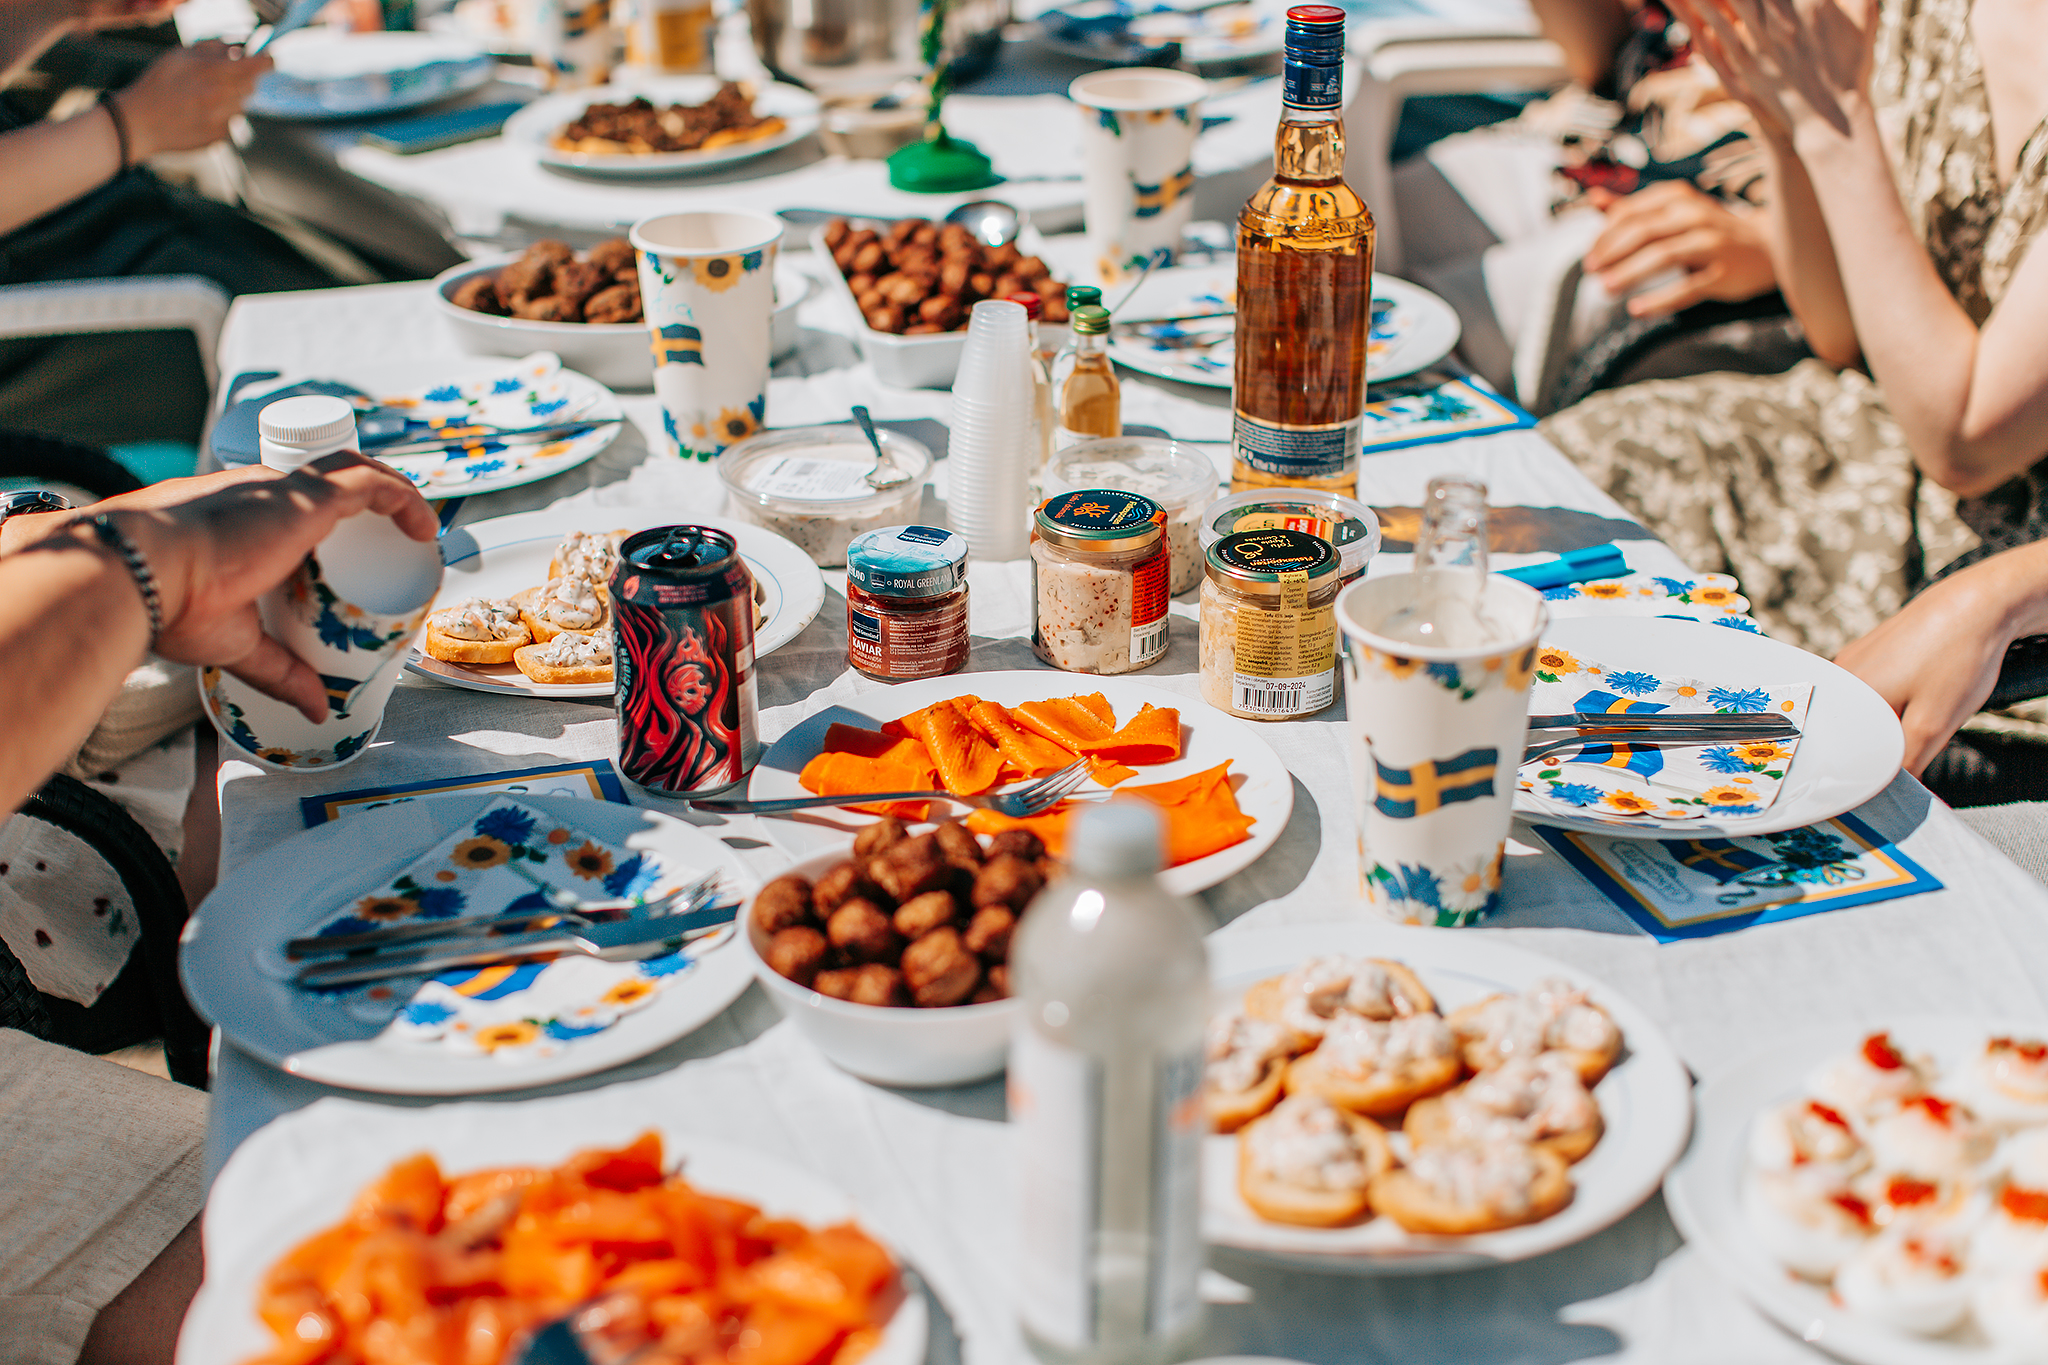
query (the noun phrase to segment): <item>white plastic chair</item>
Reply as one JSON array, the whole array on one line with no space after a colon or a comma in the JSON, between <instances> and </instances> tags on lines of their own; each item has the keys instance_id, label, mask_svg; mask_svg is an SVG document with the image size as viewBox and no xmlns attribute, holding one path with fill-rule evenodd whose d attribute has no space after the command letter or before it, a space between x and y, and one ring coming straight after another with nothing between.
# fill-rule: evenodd
<instances>
[{"instance_id":1,"label":"white plastic chair","mask_svg":"<svg viewBox=\"0 0 2048 1365\"><path fill-rule=\"evenodd\" d=\"M1552 89L1569 79L1562 50L1540 34L1533 20L1481 29L1432 19L1394 19L1353 25L1348 46L1363 68L1346 111L1346 178L1377 211L1376 269L1399 276L1404 261L1398 214L1393 205L1391 150L1404 103L1416 96L1502 94ZM1539 403L1563 364L1571 312L1582 274L1577 258L1558 262L1553 280L1531 282L1540 305L1518 343L1513 367L1516 393L1525 406Z\"/></svg>"},{"instance_id":2,"label":"white plastic chair","mask_svg":"<svg viewBox=\"0 0 2048 1365\"><path fill-rule=\"evenodd\" d=\"M194 335L209 390L217 384L216 345L231 302L228 294L211 280L194 274L66 281L0 286L0 337L89 334L101 332L190 330Z\"/></svg>"}]
</instances>

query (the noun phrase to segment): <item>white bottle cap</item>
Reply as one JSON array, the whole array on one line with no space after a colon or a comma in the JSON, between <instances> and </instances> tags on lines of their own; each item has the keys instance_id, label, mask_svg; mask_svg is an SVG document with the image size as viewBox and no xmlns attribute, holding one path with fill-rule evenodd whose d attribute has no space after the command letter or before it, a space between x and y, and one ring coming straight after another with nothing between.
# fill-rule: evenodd
<instances>
[{"instance_id":1,"label":"white bottle cap","mask_svg":"<svg viewBox=\"0 0 2048 1365\"><path fill-rule=\"evenodd\" d=\"M1155 875L1163 866L1166 830L1163 818L1156 806L1133 798L1087 806L1075 817L1068 836L1067 860L1074 873L1084 876L1118 879Z\"/></svg>"},{"instance_id":2,"label":"white bottle cap","mask_svg":"<svg viewBox=\"0 0 2048 1365\"><path fill-rule=\"evenodd\" d=\"M327 395L301 395L276 401L262 408L257 419L265 465L290 470L325 455L356 446L355 408L344 398Z\"/></svg>"}]
</instances>

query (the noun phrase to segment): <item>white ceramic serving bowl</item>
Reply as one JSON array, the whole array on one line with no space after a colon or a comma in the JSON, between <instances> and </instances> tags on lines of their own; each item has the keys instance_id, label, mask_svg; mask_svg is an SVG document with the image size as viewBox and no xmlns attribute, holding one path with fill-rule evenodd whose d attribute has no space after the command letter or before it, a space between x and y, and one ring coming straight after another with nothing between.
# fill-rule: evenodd
<instances>
[{"instance_id":1,"label":"white ceramic serving bowl","mask_svg":"<svg viewBox=\"0 0 2048 1365\"><path fill-rule=\"evenodd\" d=\"M781 976L765 963L768 937L755 926L751 896L741 910L745 942L762 987L785 1016L834 1064L863 1079L890 1086L931 1087L966 1084L996 1075L1005 1068L1016 1000L931 1009L876 1007L830 998ZM813 881L849 857L844 850L808 858L788 870Z\"/></svg>"},{"instance_id":2,"label":"white ceramic serving bowl","mask_svg":"<svg viewBox=\"0 0 2048 1365\"><path fill-rule=\"evenodd\" d=\"M518 257L512 253L471 260L445 271L433 280L434 305L471 352L518 357L546 349L559 355L565 368L576 370L613 389L648 391L654 382L649 333L644 322L600 324L539 321L491 315L460 307L451 301L459 284L476 274L494 273ZM810 277L778 260L775 277L776 303L771 324L771 354L778 358L795 350L798 343L798 308L815 285Z\"/></svg>"}]
</instances>

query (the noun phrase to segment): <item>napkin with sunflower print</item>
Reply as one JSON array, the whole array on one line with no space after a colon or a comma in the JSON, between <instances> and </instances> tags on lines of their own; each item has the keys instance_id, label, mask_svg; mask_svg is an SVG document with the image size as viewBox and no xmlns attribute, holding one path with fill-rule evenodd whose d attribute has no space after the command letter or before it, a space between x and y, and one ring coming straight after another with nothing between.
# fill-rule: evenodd
<instances>
[{"instance_id":1,"label":"napkin with sunflower print","mask_svg":"<svg viewBox=\"0 0 2048 1365\"><path fill-rule=\"evenodd\" d=\"M639 905L699 875L703 870L668 866L648 855L608 845L536 809L502 797L387 883L356 900L311 932L318 935L348 934L395 924L548 910L541 885L566 891L582 900L619 899ZM573 955L548 962L456 970L419 982L407 1000L403 980L348 991L360 1010L384 999L395 1012L384 1036L411 1045L437 1047L507 1063L551 1057L580 1039L605 1031L686 975L703 953L724 940L710 936L673 954L637 962L613 963Z\"/></svg>"},{"instance_id":2,"label":"napkin with sunflower print","mask_svg":"<svg viewBox=\"0 0 2048 1365\"><path fill-rule=\"evenodd\" d=\"M1597 741L1522 764L1516 777L1523 800L1548 813L1618 824L1682 827L1704 820L1720 823L1763 814L1777 797L1797 751L1797 740L1735 741L1725 744L1658 748ZM1690 677L1664 676L1588 658L1545 643L1538 648L1530 706L1532 715L1574 712L1626 713L1633 718L1707 713L1783 716L1803 731L1811 684L1736 687Z\"/></svg>"}]
</instances>

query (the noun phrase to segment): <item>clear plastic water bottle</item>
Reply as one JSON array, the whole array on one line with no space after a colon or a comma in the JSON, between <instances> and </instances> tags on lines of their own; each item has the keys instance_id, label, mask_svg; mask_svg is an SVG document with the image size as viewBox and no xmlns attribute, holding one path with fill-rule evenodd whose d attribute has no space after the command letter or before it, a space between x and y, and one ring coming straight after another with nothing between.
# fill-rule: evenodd
<instances>
[{"instance_id":1,"label":"clear plastic water bottle","mask_svg":"<svg viewBox=\"0 0 2048 1365\"><path fill-rule=\"evenodd\" d=\"M1018 1289L1024 1339L1039 1359L1059 1365L1119 1365L1186 1358L1200 1329L1200 1150L1206 1126L1200 1093L1208 984L1203 915L1159 884L1166 830L1159 811L1135 800L1087 807L1073 822L1067 853L1069 873L1032 902L1018 930L1011 963L1022 1008L1010 1059L1010 1105L1019 1140L1022 1231Z\"/></svg>"},{"instance_id":2,"label":"clear plastic water bottle","mask_svg":"<svg viewBox=\"0 0 2048 1365\"><path fill-rule=\"evenodd\" d=\"M1488 571L1487 488L1482 482L1464 478L1431 479L1425 497L1414 555L1415 594L1412 601L1389 616L1376 632L1385 638L1423 646L1462 649L1482 646L1501 635L1500 627L1484 610L1484 592Z\"/></svg>"}]
</instances>

